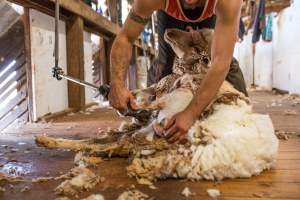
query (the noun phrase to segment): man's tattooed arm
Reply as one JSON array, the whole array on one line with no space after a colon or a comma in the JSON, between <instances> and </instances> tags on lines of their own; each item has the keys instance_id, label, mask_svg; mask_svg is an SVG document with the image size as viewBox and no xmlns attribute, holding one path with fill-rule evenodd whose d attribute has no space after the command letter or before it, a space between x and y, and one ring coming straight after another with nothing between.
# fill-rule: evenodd
<instances>
[{"instance_id":1,"label":"man's tattooed arm","mask_svg":"<svg viewBox=\"0 0 300 200\"><path fill-rule=\"evenodd\" d=\"M132 8L128 16L129 18L136 22L145 26L149 21L150 21L151 17L147 18L144 18L140 16L135 12L133 8Z\"/></svg>"}]
</instances>

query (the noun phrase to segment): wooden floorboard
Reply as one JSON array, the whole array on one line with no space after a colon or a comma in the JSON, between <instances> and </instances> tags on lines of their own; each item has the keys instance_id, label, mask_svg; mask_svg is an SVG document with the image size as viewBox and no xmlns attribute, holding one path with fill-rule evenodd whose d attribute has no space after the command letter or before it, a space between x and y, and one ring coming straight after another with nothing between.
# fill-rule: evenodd
<instances>
[{"instance_id":1,"label":"wooden floorboard","mask_svg":"<svg viewBox=\"0 0 300 200\"><path fill-rule=\"evenodd\" d=\"M207 190L212 188L220 190L221 194L219 200L300 200L300 129L299 125L300 119L300 115L290 116L285 116L284 111L288 109L294 109L300 112L300 105L292 106L290 101L283 101L281 96L265 92L250 92L252 100L259 102L254 104L254 111L261 113L268 113L271 115L275 128L279 130L291 131L293 132L288 140L280 140L278 159L275 165L272 169L265 171L259 175L246 179L238 179L224 180L220 182L202 181L194 182L182 180L165 180L154 183L158 190L152 190L145 186L139 185L134 178L129 178L126 173L126 167L128 164L128 160L120 159L113 159L108 162L104 162L97 168L93 169L97 173L106 178L104 182L98 185L94 190L80 194L79 199L87 196L92 193L100 193L104 195L105 199L116 199L120 193L124 191L133 184L141 191L158 200L169 200L186 199L180 194L185 187L189 187L195 194L187 199L201 200L212 199L207 195ZM45 176L48 174L54 176L58 175L60 171L65 173L74 166L73 161L74 153L60 150L50 150L36 146L32 140L32 135L45 133L56 136L79 138L94 137L97 133L99 128L104 129L108 127L117 127L124 119L119 118L117 114L108 109L103 108L90 115L78 114L61 118L49 123L43 123L32 125L27 125L19 129L9 131L0 137L0 141L4 142L13 148L19 148L20 155L9 153L4 156L13 158L21 162L32 164L34 170L25 175L26 180L39 176ZM26 200L39 199L51 200L56 198L53 189L61 182L57 181L50 181L45 183L29 185L30 191L21 194L20 190L29 183L24 183L15 186L12 193L5 192L1 199L22 199ZM273 100L282 102L282 106L273 108L266 106ZM26 137L29 141L27 145L22 146L18 146L17 142L25 140ZM25 149L30 149L31 153L27 154L23 153ZM0 157L0 167L2 161Z\"/></svg>"}]
</instances>

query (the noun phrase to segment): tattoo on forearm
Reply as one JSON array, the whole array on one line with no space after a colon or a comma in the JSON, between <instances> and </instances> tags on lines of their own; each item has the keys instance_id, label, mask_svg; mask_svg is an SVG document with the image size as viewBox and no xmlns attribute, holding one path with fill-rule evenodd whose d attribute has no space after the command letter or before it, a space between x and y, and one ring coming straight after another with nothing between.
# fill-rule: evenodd
<instances>
[{"instance_id":1,"label":"tattoo on forearm","mask_svg":"<svg viewBox=\"0 0 300 200\"><path fill-rule=\"evenodd\" d=\"M151 18L152 17L146 18L144 18L140 16L136 13L135 13L134 9L131 9L130 13L129 14L129 18L136 22L140 24L145 25L148 23Z\"/></svg>"}]
</instances>

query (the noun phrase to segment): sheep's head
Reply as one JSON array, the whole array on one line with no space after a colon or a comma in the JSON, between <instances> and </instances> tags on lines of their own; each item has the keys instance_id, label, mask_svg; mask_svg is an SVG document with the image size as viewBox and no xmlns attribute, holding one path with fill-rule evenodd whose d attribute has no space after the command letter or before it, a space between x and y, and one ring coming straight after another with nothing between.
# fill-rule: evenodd
<instances>
[{"instance_id":1,"label":"sheep's head","mask_svg":"<svg viewBox=\"0 0 300 200\"><path fill-rule=\"evenodd\" d=\"M191 65L195 63L200 63L204 66L201 67L207 68L210 62L210 55L211 43L213 34L213 30L209 29L204 29L197 31L193 30L189 32L176 29L167 29L164 36L166 42L171 46L175 53L182 63L186 64L186 66Z\"/></svg>"}]
</instances>

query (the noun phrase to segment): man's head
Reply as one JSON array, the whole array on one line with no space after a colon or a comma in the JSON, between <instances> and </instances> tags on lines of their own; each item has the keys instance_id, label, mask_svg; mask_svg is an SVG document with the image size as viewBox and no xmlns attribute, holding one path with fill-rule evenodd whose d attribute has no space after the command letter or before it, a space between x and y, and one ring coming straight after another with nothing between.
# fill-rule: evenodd
<instances>
[{"instance_id":1,"label":"man's head","mask_svg":"<svg viewBox=\"0 0 300 200\"><path fill-rule=\"evenodd\" d=\"M184 8L185 9L195 9L197 7L202 7L206 1L204 0L180 0L182 5Z\"/></svg>"}]
</instances>

